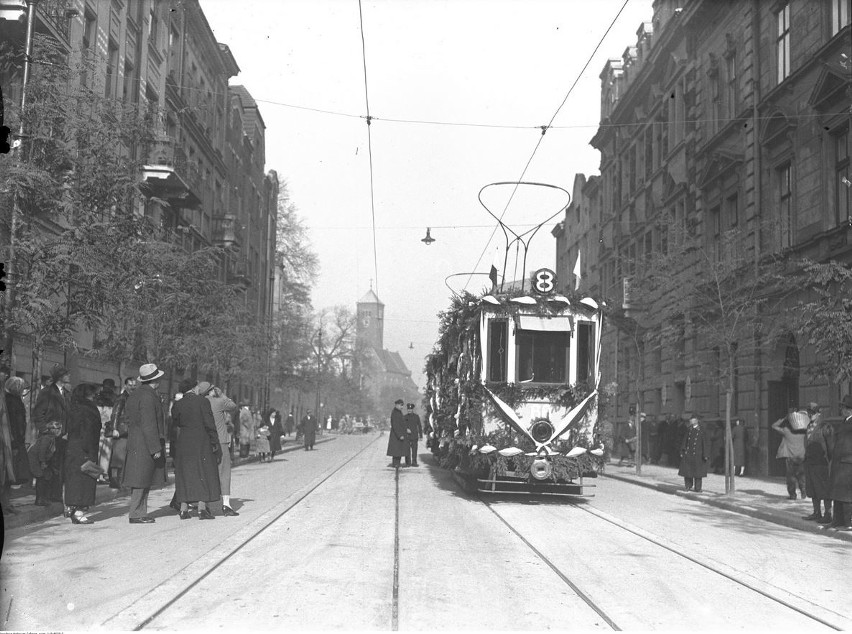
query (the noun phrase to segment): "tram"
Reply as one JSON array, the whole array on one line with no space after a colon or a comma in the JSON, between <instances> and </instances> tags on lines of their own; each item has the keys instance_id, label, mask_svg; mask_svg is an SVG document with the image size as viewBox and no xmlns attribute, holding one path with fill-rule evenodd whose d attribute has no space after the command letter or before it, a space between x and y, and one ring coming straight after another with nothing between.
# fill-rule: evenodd
<instances>
[{"instance_id":1,"label":"tram","mask_svg":"<svg viewBox=\"0 0 852 634\"><path fill-rule=\"evenodd\" d=\"M546 268L532 274L532 291L491 292L478 297L468 293L454 297L451 308L441 314L440 337L426 363L427 383L425 405L430 432L430 446L443 467L451 468L466 488L489 494L502 493L557 496L591 496L594 485L588 482L603 468L605 451L598 428L601 336L604 310L595 298L554 293L556 276Z\"/></svg>"}]
</instances>

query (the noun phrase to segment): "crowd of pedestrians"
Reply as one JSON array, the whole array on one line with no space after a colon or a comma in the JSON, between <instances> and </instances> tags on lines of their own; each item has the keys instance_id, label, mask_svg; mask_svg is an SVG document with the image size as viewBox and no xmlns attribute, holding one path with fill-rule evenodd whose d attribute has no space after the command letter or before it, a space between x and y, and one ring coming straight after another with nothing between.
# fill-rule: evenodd
<instances>
[{"instance_id":1,"label":"crowd of pedestrians","mask_svg":"<svg viewBox=\"0 0 852 634\"><path fill-rule=\"evenodd\" d=\"M0 502L4 513L18 513L10 499L11 488L33 487L36 506L64 503L64 514L73 524L92 524L88 509L95 504L97 485L130 489L129 520L133 524L155 522L148 512L147 497L152 486L166 483L167 438L175 476L175 494L171 505L185 520L196 507L200 519L240 515L231 505L231 478L232 450L246 458L253 445L261 460L270 462L281 449L284 439L297 429L292 412L285 421L278 410L270 410L264 415L244 401L241 408L218 387L204 381L184 380L169 407L158 390L164 373L153 364L142 365L137 376L126 378L118 395L114 380L107 378L100 384L83 382L72 389L70 370L58 364L42 380L31 408L27 406L30 394L23 377L8 377L8 372L0 368L0 385L4 389L0 403ZM305 449L312 448L316 438L310 430L310 413L298 427L304 429Z\"/></svg>"}]
</instances>

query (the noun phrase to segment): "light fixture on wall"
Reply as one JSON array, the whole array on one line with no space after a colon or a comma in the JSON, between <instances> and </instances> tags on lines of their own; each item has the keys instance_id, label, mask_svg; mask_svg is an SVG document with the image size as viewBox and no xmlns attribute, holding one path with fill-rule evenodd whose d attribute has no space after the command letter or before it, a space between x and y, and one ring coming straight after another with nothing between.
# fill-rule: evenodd
<instances>
[{"instance_id":1,"label":"light fixture on wall","mask_svg":"<svg viewBox=\"0 0 852 634\"><path fill-rule=\"evenodd\" d=\"M421 241L425 243L428 247L431 243L435 241L435 239L431 237L430 233L430 229L431 228L427 227L426 235Z\"/></svg>"}]
</instances>

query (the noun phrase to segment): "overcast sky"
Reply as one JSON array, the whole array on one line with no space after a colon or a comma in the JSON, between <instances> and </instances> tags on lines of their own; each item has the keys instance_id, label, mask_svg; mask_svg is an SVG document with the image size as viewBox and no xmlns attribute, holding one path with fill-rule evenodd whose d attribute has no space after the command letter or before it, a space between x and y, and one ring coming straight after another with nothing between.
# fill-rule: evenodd
<instances>
[{"instance_id":1,"label":"overcast sky","mask_svg":"<svg viewBox=\"0 0 852 634\"><path fill-rule=\"evenodd\" d=\"M452 274L503 268L505 240L495 221L478 202L479 189L492 182L518 181L542 133L538 127L549 123L624 0L391 0L362 2L367 91L371 117L376 263L374 267L370 170L362 46L358 0L201 0L201 6L218 41L228 45L242 71L230 83L244 85L258 102L266 125L266 170L274 169L286 179L292 198L310 229L312 244L321 261L321 273L312 297L316 309L342 304L352 308L372 285L385 305L385 348L401 353L419 386L425 383L421 368L437 336L437 312L447 308L451 294L444 281ZM630 0L543 139L523 180L559 185L570 193L575 173L598 174L599 153L588 145L599 121L600 73L607 59L620 57L635 41L640 22L651 20L651 0ZM568 201L558 190L521 189L510 204L503 219L520 233L551 216ZM530 247L526 270L555 265L555 240L549 233L559 216L539 230ZM504 212L512 187L487 188L483 199L497 216ZM480 291L488 277L455 276L448 281L453 288ZM512 247L507 279L521 277ZM421 242L428 225L436 242L429 247Z\"/></svg>"}]
</instances>

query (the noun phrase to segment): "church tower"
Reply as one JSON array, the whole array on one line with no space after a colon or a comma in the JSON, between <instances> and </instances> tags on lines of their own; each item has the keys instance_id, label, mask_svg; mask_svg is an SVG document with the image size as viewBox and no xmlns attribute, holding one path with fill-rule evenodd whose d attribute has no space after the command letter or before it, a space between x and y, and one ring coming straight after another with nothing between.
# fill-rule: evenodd
<instances>
[{"instance_id":1,"label":"church tower","mask_svg":"<svg viewBox=\"0 0 852 634\"><path fill-rule=\"evenodd\" d=\"M383 351L384 305L371 288L356 304L357 317L356 336L358 340L378 351Z\"/></svg>"}]
</instances>

